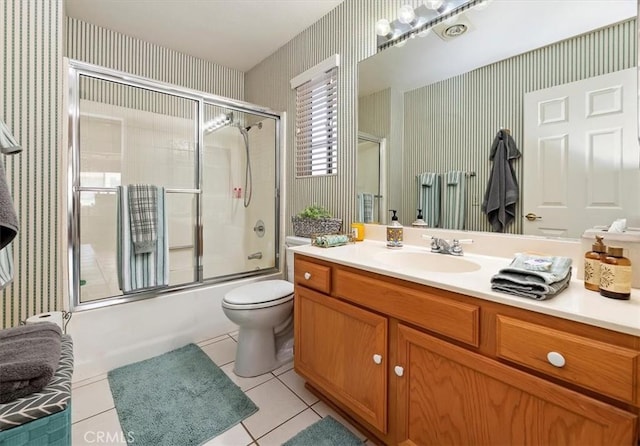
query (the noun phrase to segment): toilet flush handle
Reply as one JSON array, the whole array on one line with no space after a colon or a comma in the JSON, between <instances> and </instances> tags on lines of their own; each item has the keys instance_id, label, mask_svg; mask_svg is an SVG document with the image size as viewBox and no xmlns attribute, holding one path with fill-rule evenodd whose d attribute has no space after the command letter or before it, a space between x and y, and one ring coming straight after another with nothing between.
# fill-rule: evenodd
<instances>
[{"instance_id":1,"label":"toilet flush handle","mask_svg":"<svg viewBox=\"0 0 640 446\"><path fill-rule=\"evenodd\" d=\"M305 280L310 280L311 276L311 273L307 272L305 272L304 275Z\"/></svg>"}]
</instances>

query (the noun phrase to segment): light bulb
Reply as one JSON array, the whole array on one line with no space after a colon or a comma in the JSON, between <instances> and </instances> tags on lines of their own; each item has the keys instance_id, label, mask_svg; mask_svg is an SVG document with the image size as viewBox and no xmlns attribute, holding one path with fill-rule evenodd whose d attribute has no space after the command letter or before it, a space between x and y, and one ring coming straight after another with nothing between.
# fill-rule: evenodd
<instances>
[{"instance_id":1,"label":"light bulb","mask_svg":"<svg viewBox=\"0 0 640 446\"><path fill-rule=\"evenodd\" d=\"M400 7L398 11L398 19L401 23L406 24L410 24L414 21L416 16L413 8L409 5L405 5L401 7Z\"/></svg>"},{"instance_id":2,"label":"light bulb","mask_svg":"<svg viewBox=\"0 0 640 446\"><path fill-rule=\"evenodd\" d=\"M444 0L426 0L425 2L425 6L430 9L435 10L436 10L442 6L444 2Z\"/></svg>"},{"instance_id":3,"label":"light bulb","mask_svg":"<svg viewBox=\"0 0 640 446\"><path fill-rule=\"evenodd\" d=\"M391 32L391 27L389 21L386 19L381 19L377 21L375 26L376 34L380 36L388 36Z\"/></svg>"}]
</instances>

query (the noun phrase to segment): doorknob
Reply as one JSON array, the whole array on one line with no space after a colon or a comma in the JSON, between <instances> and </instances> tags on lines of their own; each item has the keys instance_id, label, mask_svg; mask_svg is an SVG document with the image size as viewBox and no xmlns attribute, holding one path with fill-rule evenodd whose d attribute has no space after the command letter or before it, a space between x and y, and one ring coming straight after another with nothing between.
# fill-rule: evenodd
<instances>
[{"instance_id":1,"label":"doorknob","mask_svg":"<svg viewBox=\"0 0 640 446\"><path fill-rule=\"evenodd\" d=\"M530 212L524 216L528 221L534 221L537 219L542 219L542 217L536 215L535 213Z\"/></svg>"}]
</instances>

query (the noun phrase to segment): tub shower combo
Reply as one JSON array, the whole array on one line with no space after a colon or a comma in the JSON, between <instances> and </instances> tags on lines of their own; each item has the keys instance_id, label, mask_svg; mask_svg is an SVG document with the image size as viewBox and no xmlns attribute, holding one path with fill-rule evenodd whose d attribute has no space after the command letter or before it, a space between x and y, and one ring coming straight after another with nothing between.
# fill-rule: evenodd
<instances>
[{"instance_id":1,"label":"tub shower combo","mask_svg":"<svg viewBox=\"0 0 640 446\"><path fill-rule=\"evenodd\" d=\"M281 121L279 114L255 105L164 84L76 61L69 61L68 194L67 198L69 291L73 309L93 308L155 296L159 293L277 272L279 268L279 168ZM127 253L127 237L136 237L135 228L122 216L136 217L136 199L131 193L137 187L153 192L154 202L154 244L148 257ZM122 276L132 276L141 286L123 289Z\"/></svg>"}]
</instances>

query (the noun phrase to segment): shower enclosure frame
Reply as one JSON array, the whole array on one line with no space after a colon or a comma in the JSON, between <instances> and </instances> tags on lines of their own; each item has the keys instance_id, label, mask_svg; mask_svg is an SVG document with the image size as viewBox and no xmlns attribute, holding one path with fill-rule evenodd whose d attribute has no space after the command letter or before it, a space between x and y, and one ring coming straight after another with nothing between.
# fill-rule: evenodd
<instances>
[{"instance_id":1,"label":"shower enclosure frame","mask_svg":"<svg viewBox=\"0 0 640 446\"><path fill-rule=\"evenodd\" d=\"M282 164L281 159L284 149L285 114L253 104L158 81L88 63L65 58L67 75L67 91L68 127L66 132L67 152L66 192L67 254L67 273L70 310L81 311L141 300L157 296L234 280L277 273L281 270L280 242L281 222L281 194ZM97 188L80 186L80 76L85 76L126 86L145 89L153 92L165 94L195 101L196 113L194 136L195 146L195 183L197 187L193 189L167 189L167 193L190 193L195 195L196 202L195 209L196 214L194 236L194 282L187 283L85 302L80 302L80 198L81 192L95 192ZM205 104L272 119L275 121L275 156L274 215L275 219L274 238L274 254L275 266L258 270L249 271L203 279L203 237L202 204L204 133L204 112ZM103 192L110 188L98 188Z\"/></svg>"}]
</instances>

